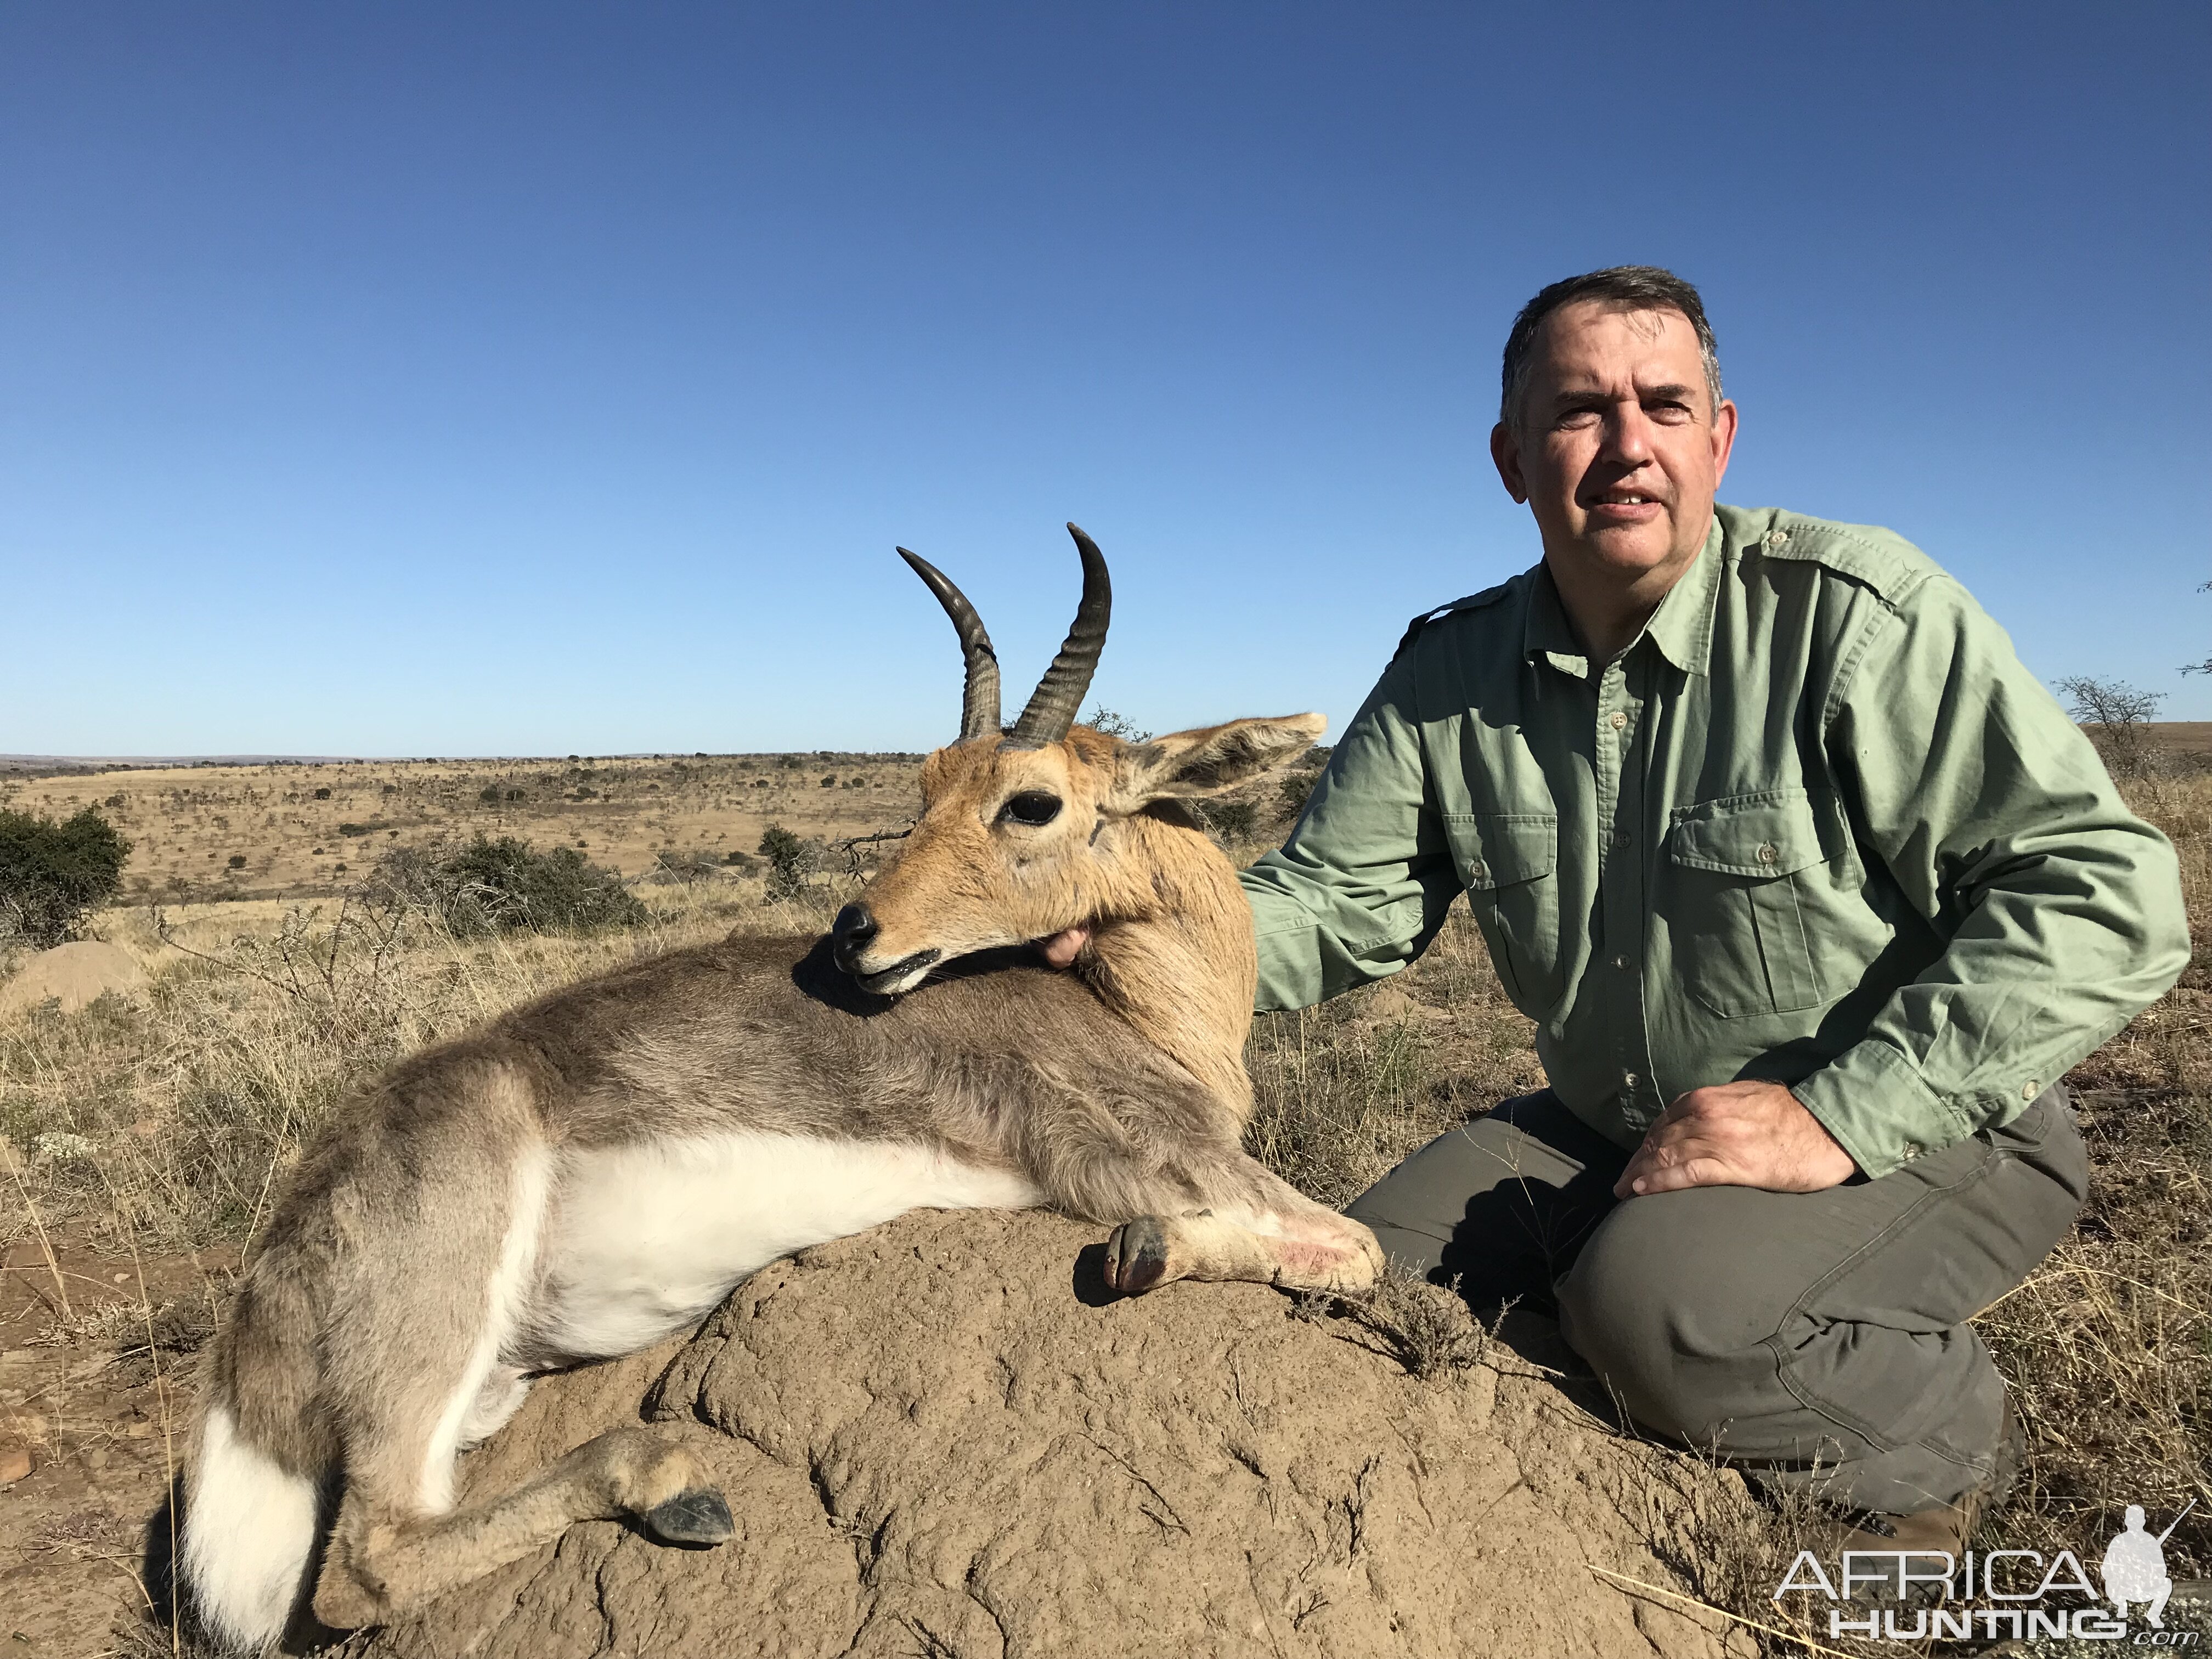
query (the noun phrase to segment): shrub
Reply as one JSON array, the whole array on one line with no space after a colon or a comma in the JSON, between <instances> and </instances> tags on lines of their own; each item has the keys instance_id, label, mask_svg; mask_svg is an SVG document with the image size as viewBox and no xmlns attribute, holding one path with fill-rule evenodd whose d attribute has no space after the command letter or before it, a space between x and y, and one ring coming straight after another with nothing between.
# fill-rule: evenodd
<instances>
[{"instance_id":1,"label":"shrub","mask_svg":"<svg viewBox=\"0 0 2212 1659\"><path fill-rule=\"evenodd\" d=\"M228 868L235 871L241 871L246 868L247 862L246 856L240 854L234 854L230 856L228 861Z\"/></svg>"},{"instance_id":2,"label":"shrub","mask_svg":"<svg viewBox=\"0 0 2212 1659\"><path fill-rule=\"evenodd\" d=\"M15 932L42 949L70 939L88 913L116 893L131 844L94 809L88 806L65 821L0 810L0 933Z\"/></svg>"},{"instance_id":3,"label":"shrub","mask_svg":"<svg viewBox=\"0 0 2212 1659\"><path fill-rule=\"evenodd\" d=\"M319 787L313 792L314 799L320 801L331 799L332 792L329 787Z\"/></svg>"},{"instance_id":4,"label":"shrub","mask_svg":"<svg viewBox=\"0 0 2212 1659\"><path fill-rule=\"evenodd\" d=\"M395 848L379 858L373 885L383 895L430 913L456 934L472 935L522 927L544 933L638 925L647 918L645 908L615 872L594 865L574 848L562 847L541 853L517 837L478 837L463 846L433 848Z\"/></svg>"},{"instance_id":5,"label":"shrub","mask_svg":"<svg viewBox=\"0 0 2212 1659\"><path fill-rule=\"evenodd\" d=\"M1295 771L1283 775L1278 785L1279 804L1285 815L1294 817L1303 811L1320 776L1319 771Z\"/></svg>"},{"instance_id":6,"label":"shrub","mask_svg":"<svg viewBox=\"0 0 2212 1659\"><path fill-rule=\"evenodd\" d=\"M662 883L678 883L688 885L713 873L720 867L719 862L710 854L702 852L671 850L663 851L657 855L653 880Z\"/></svg>"},{"instance_id":7,"label":"shrub","mask_svg":"<svg viewBox=\"0 0 2212 1659\"><path fill-rule=\"evenodd\" d=\"M497 787L487 787L480 792L479 800L486 804L496 804L501 799L501 793Z\"/></svg>"},{"instance_id":8,"label":"shrub","mask_svg":"<svg viewBox=\"0 0 2212 1659\"><path fill-rule=\"evenodd\" d=\"M807 877L819 866L820 846L805 840L773 822L764 831L757 849L769 865L765 896L769 901L786 900L797 896L805 887Z\"/></svg>"},{"instance_id":9,"label":"shrub","mask_svg":"<svg viewBox=\"0 0 2212 1659\"><path fill-rule=\"evenodd\" d=\"M1206 829L1219 840L1225 842L1239 841L1250 836L1256 826L1257 811L1253 802L1240 800L1199 800L1192 803L1194 814Z\"/></svg>"}]
</instances>

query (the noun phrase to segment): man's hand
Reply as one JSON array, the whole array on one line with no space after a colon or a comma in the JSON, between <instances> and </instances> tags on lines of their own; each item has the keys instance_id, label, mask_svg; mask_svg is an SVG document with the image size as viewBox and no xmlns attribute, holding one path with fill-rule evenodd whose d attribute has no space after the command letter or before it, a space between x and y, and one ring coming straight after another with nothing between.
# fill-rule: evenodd
<instances>
[{"instance_id":1,"label":"man's hand","mask_svg":"<svg viewBox=\"0 0 2212 1659\"><path fill-rule=\"evenodd\" d=\"M1814 1192L1838 1185L1855 1172L1855 1162L1787 1088L1765 1082L1742 1082L1695 1089L1680 1096L1651 1127L1613 1190L1621 1199L1699 1186L1733 1184L1783 1192Z\"/></svg>"},{"instance_id":2,"label":"man's hand","mask_svg":"<svg viewBox=\"0 0 2212 1659\"><path fill-rule=\"evenodd\" d=\"M1091 928L1079 925L1035 943L1047 964L1056 969L1065 969L1072 965L1091 936Z\"/></svg>"}]
</instances>

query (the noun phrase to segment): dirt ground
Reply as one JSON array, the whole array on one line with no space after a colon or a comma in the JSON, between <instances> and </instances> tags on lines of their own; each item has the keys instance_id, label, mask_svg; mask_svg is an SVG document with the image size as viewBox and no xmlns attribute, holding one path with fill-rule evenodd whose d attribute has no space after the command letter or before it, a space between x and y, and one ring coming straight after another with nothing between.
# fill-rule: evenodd
<instances>
[{"instance_id":1,"label":"dirt ground","mask_svg":"<svg viewBox=\"0 0 2212 1659\"><path fill-rule=\"evenodd\" d=\"M131 1651L145 1595L141 1577L149 1519L158 1510L181 1443L187 1395L177 1384L237 1261L234 1253L217 1249L161 1261L108 1255L65 1235L51 1240L52 1254L35 1238L9 1247L0 1268L0 1654L27 1659L84 1659Z\"/></svg>"}]
</instances>

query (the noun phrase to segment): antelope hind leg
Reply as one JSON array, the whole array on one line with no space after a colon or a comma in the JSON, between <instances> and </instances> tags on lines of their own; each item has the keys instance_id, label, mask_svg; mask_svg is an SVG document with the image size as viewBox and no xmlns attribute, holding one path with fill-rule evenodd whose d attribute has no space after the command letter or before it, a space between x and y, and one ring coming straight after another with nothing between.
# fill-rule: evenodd
<instances>
[{"instance_id":1,"label":"antelope hind leg","mask_svg":"<svg viewBox=\"0 0 2212 1659\"><path fill-rule=\"evenodd\" d=\"M580 1520L631 1518L663 1542L692 1545L720 1544L735 1530L731 1511L704 1465L687 1449L642 1428L623 1428L604 1433L553 1463L521 1487L480 1505L439 1516L402 1516L347 1498L313 1602L316 1618L339 1631L386 1622L396 1613L527 1554Z\"/></svg>"}]
</instances>

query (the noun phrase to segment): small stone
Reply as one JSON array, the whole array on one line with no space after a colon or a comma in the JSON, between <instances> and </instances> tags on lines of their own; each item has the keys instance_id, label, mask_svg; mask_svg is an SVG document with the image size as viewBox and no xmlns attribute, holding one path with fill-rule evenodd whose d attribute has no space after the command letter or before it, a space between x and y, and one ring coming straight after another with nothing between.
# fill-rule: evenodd
<instances>
[{"instance_id":1,"label":"small stone","mask_svg":"<svg viewBox=\"0 0 2212 1659\"><path fill-rule=\"evenodd\" d=\"M125 1439L138 1440L151 1437L155 1431L157 1426L153 1421L142 1419L128 1424L122 1431Z\"/></svg>"},{"instance_id":2,"label":"small stone","mask_svg":"<svg viewBox=\"0 0 2212 1659\"><path fill-rule=\"evenodd\" d=\"M1418 1011L1418 1006L1410 995L1395 987L1389 987L1375 993L1370 998L1364 1011L1370 1019L1377 1024L1401 1024L1413 1018Z\"/></svg>"},{"instance_id":3,"label":"small stone","mask_svg":"<svg viewBox=\"0 0 2212 1659\"><path fill-rule=\"evenodd\" d=\"M84 1453L83 1461L88 1468L96 1471L105 1469L109 1462L109 1454L106 1448L97 1448Z\"/></svg>"},{"instance_id":4,"label":"small stone","mask_svg":"<svg viewBox=\"0 0 2212 1659\"><path fill-rule=\"evenodd\" d=\"M20 1446L0 1446L0 1487L11 1486L27 1478L33 1471L33 1461L28 1449Z\"/></svg>"},{"instance_id":5,"label":"small stone","mask_svg":"<svg viewBox=\"0 0 2212 1659\"><path fill-rule=\"evenodd\" d=\"M125 1284L129 1281L130 1274L124 1273L118 1273L112 1275L112 1282L118 1285Z\"/></svg>"}]
</instances>

